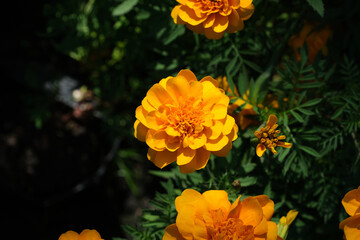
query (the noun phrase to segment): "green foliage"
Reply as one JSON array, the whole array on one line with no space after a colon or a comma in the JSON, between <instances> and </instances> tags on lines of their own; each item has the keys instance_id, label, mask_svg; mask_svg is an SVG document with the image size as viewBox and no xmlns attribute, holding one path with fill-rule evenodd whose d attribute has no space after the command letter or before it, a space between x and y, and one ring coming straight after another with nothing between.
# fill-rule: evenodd
<instances>
[{"instance_id":1,"label":"green foliage","mask_svg":"<svg viewBox=\"0 0 360 240\"><path fill-rule=\"evenodd\" d=\"M99 109L103 117L105 131L112 136L119 136L130 143L120 150L116 159L120 177L125 179L133 193L139 195L137 173L133 165L146 163L146 145L133 139L134 112L149 87L170 75L175 76L181 69L190 68L199 79L208 75L213 77L226 76L232 93L237 89L239 93L231 102L239 98L252 105L257 115L252 117L259 123L239 131L239 137L233 144L233 149L226 158L211 157L206 168L191 174L181 174L176 166L172 165L162 170L150 170L145 173L161 179L162 190L156 192L149 209L144 210L138 226L124 225L122 230L133 239L161 239L165 228L176 221L175 199L184 189L191 188L202 192L212 189L222 189L228 192L231 202L238 197L266 194L275 202L276 210L274 217L278 219L290 209L299 210L299 216L290 229L289 239L316 239L343 235L337 226L344 216L340 201L347 191L359 185L360 155L359 135L360 115L360 55L357 13L350 6L359 6L358 1L346 1L343 6L334 1L310 0L306 1L262 0L255 1L255 14L246 22L243 30L235 34L225 34L221 40L209 40L188 30L185 26L175 25L169 14L177 1L110 0L98 1L86 1L78 0L59 3L45 8L49 21L46 37L56 40L52 43L58 51L78 62L86 76L85 83L92 87L103 103ZM333 33L327 44L328 52L326 56L319 52L313 63L309 61L311 46L305 45L299 49L300 61L295 60L293 50L288 44L290 37L300 32L306 20L319 22L318 29L330 25ZM293 146L289 149L278 148L275 156L269 150L260 158L255 154L254 132L267 118L269 114L278 115L279 130ZM46 121L46 117L33 111L35 121ZM267 100L270 95L277 101L277 107ZM234 112L241 112L245 104Z\"/></svg>"}]
</instances>

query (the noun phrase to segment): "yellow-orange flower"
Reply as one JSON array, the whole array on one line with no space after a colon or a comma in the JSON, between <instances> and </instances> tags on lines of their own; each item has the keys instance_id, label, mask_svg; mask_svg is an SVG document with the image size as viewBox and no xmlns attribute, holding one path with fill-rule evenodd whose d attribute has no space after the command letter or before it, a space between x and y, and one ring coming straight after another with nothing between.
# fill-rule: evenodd
<instances>
[{"instance_id":1,"label":"yellow-orange flower","mask_svg":"<svg viewBox=\"0 0 360 240\"><path fill-rule=\"evenodd\" d=\"M298 211L294 210L290 210L287 214L285 218L285 216L281 217L279 222L277 226L278 228L278 237L280 237L280 239L286 239L286 238L288 234L288 229L291 223L294 221L298 214Z\"/></svg>"},{"instance_id":2,"label":"yellow-orange flower","mask_svg":"<svg viewBox=\"0 0 360 240\"><path fill-rule=\"evenodd\" d=\"M58 240L103 240L100 235L96 230L92 230L86 229L79 234L76 232L70 230L65 233L61 234L61 235Z\"/></svg>"},{"instance_id":3,"label":"yellow-orange flower","mask_svg":"<svg viewBox=\"0 0 360 240\"><path fill-rule=\"evenodd\" d=\"M273 154L277 153L275 149L276 146L278 146L286 148L291 148L292 144L286 142L282 142L279 140L283 140L287 137L283 135L279 136L276 135L280 133L280 130L275 129L279 126L276 123L278 119L275 115L270 115L267 121L266 126L261 128L260 131L255 131L255 136L258 138L259 142L256 148L256 154L260 157L262 156L266 149L267 147Z\"/></svg>"},{"instance_id":4,"label":"yellow-orange flower","mask_svg":"<svg viewBox=\"0 0 360 240\"><path fill-rule=\"evenodd\" d=\"M244 25L243 21L250 18L254 11L254 5L252 4L252 0L176 0L180 5L175 6L171 13L172 18L176 24L185 24L191 30L199 34L204 34L209 39L219 39L223 36L225 31L229 33L234 33L243 29Z\"/></svg>"},{"instance_id":5,"label":"yellow-orange flower","mask_svg":"<svg viewBox=\"0 0 360 240\"><path fill-rule=\"evenodd\" d=\"M154 163L157 167L162 168L175 161L179 166L182 173L189 173L204 168L207 163L211 152L217 156L226 156L232 147L232 141L236 139L238 129L233 117L227 115L227 108L229 103L229 99L218 86L217 82L210 76L205 77L199 81L193 73L189 70L181 70L176 77L168 77L163 79L158 83L152 86L143 100L141 105L136 110L135 137L142 141L145 141L149 147L148 154L148 159Z\"/></svg>"},{"instance_id":6,"label":"yellow-orange flower","mask_svg":"<svg viewBox=\"0 0 360 240\"><path fill-rule=\"evenodd\" d=\"M183 191L182 195L176 198L175 203L176 209L178 213L175 224L169 225L165 230L163 240L187 240L200 239L205 240L209 239L216 240L250 239L263 240L276 240L277 236L277 227L275 223L270 221L274 212L274 203L266 195L262 195L253 197L248 197L241 201L237 198L233 205L229 202L227 193L222 190L213 190L207 191L202 194L192 189L187 189Z\"/></svg>"},{"instance_id":7,"label":"yellow-orange flower","mask_svg":"<svg viewBox=\"0 0 360 240\"><path fill-rule=\"evenodd\" d=\"M308 58L311 63L313 63L319 51L321 50L323 55L328 55L328 49L326 45L328 39L332 34L332 29L328 26L321 29L315 29L318 24L313 22L306 22L303 27L299 34L292 36L289 40L289 45L293 48L296 59L300 62L300 55L298 49L302 47L305 42L306 42L308 49Z\"/></svg>"},{"instance_id":8,"label":"yellow-orange flower","mask_svg":"<svg viewBox=\"0 0 360 240\"><path fill-rule=\"evenodd\" d=\"M358 189L355 189L348 192L344 197L342 201L343 207L344 205L345 210L351 217L348 218L342 221L339 226L340 229L344 229L344 233L346 238L346 240L359 240L360 238L360 187L359 185Z\"/></svg>"}]
</instances>

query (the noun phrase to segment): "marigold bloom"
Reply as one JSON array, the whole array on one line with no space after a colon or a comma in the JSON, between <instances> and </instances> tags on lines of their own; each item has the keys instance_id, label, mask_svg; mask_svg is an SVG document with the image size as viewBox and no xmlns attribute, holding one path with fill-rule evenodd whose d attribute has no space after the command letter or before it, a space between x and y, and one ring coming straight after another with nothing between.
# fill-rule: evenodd
<instances>
[{"instance_id":1,"label":"marigold bloom","mask_svg":"<svg viewBox=\"0 0 360 240\"><path fill-rule=\"evenodd\" d=\"M288 233L288 229L291 223L294 221L298 214L298 211L294 210L290 210L287 214L285 218L285 216L281 217L279 222L277 226L278 228L278 237L280 237L282 239L286 239Z\"/></svg>"},{"instance_id":2,"label":"marigold bloom","mask_svg":"<svg viewBox=\"0 0 360 240\"><path fill-rule=\"evenodd\" d=\"M65 233L61 234L61 235L58 240L103 240L100 235L96 230L92 230L86 229L79 234L76 232L70 230Z\"/></svg>"},{"instance_id":3,"label":"marigold bloom","mask_svg":"<svg viewBox=\"0 0 360 240\"><path fill-rule=\"evenodd\" d=\"M148 154L148 159L154 163L157 167L162 168L175 161L179 166L182 173L189 173L204 168L207 163L211 152L217 156L226 156L232 147L232 143L237 137L238 128L233 117L227 115L227 108L229 103L229 99L218 86L216 81L212 77L208 76L199 81L193 73L189 70L181 70L176 77L168 77L151 87L143 101L141 106L136 109L135 137L142 141L145 141L149 147Z\"/></svg>"},{"instance_id":4,"label":"marigold bloom","mask_svg":"<svg viewBox=\"0 0 360 240\"><path fill-rule=\"evenodd\" d=\"M185 24L191 30L199 34L204 34L209 39L219 39L223 36L225 31L229 33L234 33L243 29L244 25L243 21L250 18L254 11L254 5L252 4L252 0L176 0L180 5L175 6L171 13L172 18L176 24Z\"/></svg>"},{"instance_id":5,"label":"marigold bloom","mask_svg":"<svg viewBox=\"0 0 360 240\"><path fill-rule=\"evenodd\" d=\"M344 233L346 238L346 240L356 240L360 239L360 187L359 185L358 189L355 189L348 192L344 197L342 201L343 207L344 205L345 210L351 217L348 218L342 221L339 226L340 229L344 229Z\"/></svg>"},{"instance_id":6,"label":"marigold bloom","mask_svg":"<svg viewBox=\"0 0 360 240\"><path fill-rule=\"evenodd\" d=\"M276 123L278 119L275 115L270 115L267 121L266 126L260 129L260 131L255 131L255 136L258 138L259 142L256 148L256 153L260 158L268 147L273 154L277 153L275 149L276 146L278 146L286 148L291 148L292 144L286 142L282 142L279 140L283 140L287 137L283 135L279 136L276 135L280 133L280 130L275 129L279 126Z\"/></svg>"},{"instance_id":7,"label":"marigold bloom","mask_svg":"<svg viewBox=\"0 0 360 240\"><path fill-rule=\"evenodd\" d=\"M169 225L165 230L163 240L187 240L200 239L205 240L209 239L218 240L249 239L264 240L276 240L277 236L277 227L275 223L270 221L274 211L274 203L266 195L262 195L253 197L248 197L241 201L237 198L233 205L229 202L227 193L222 190L213 190L207 191L202 194L192 189L186 189L180 196L176 198L175 203L176 209L178 213L175 224Z\"/></svg>"},{"instance_id":8,"label":"marigold bloom","mask_svg":"<svg viewBox=\"0 0 360 240\"><path fill-rule=\"evenodd\" d=\"M293 36L289 39L288 44L293 48L296 59L300 62L300 54L298 50L300 48L302 48L303 44L306 42L308 49L308 57L310 62L313 63L319 51L321 50L323 55L328 55L328 49L326 45L329 37L331 36L332 32L331 28L328 26L319 30L315 30L318 24L311 22L306 22L299 34Z\"/></svg>"}]
</instances>

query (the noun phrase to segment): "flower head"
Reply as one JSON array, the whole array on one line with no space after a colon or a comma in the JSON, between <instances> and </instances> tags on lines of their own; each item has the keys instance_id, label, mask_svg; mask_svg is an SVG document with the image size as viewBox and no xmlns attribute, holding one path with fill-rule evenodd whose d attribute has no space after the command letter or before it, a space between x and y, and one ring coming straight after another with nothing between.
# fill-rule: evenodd
<instances>
[{"instance_id":1,"label":"flower head","mask_svg":"<svg viewBox=\"0 0 360 240\"><path fill-rule=\"evenodd\" d=\"M248 197L241 201L237 198L233 205L229 202L227 193L222 190L213 190L207 191L202 194L192 189L187 189L183 191L182 195L176 198L175 203L176 209L178 213L176 223L168 226L162 240L204 239L203 240L211 239L216 240L249 239L276 240L277 236L277 227L275 223L270 221L274 211L274 203L266 195L262 195L253 197Z\"/></svg>"},{"instance_id":2,"label":"flower head","mask_svg":"<svg viewBox=\"0 0 360 240\"><path fill-rule=\"evenodd\" d=\"M254 5L252 4L252 0L176 0L180 5L175 6L171 13L172 18L176 24L185 24L191 30L199 34L204 34L209 39L219 39L223 36L225 31L229 33L234 33L243 29L244 25L243 21L249 19L253 13L254 9Z\"/></svg>"},{"instance_id":3,"label":"flower head","mask_svg":"<svg viewBox=\"0 0 360 240\"><path fill-rule=\"evenodd\" d=\"M92 230L86 229L79 234L76 232L70 230L65 233L61 234L61 235L59 238L59 240L103 240L100 235L96 230Z\"/></svg>"},{"instance_id":4,"label":"flower head","mask_svg":"<svg viewBox=\"0 0 360 240\"><path fill-rule=\"evenodd\" d=\"M291 223L294 221L298 214L298 211L294 210L290 210L287 214L285 218L285 216L281 217L279 222L277 226L278 226L278 236L282 239L286 239L288 233L288 229Z\"/></svg>"},{"instance_id":5,"label":"flower head","mask_svg":"<svg viewBox=\"0 0 360 240\"><path fill-rule=\"evenodd\" d=\"M283 140L287 137L283 135L279 136L276 135L280 133L280 130L275 129L279 126L276 123L278 119L275 115L270 115L267 121L266 126L261 128L260 131L255 131L255 136L258 138L259 142L256 148L256 153L260 158L268 147L273 154L277 153L275 149L276 146L278 146L286 148L291 148L292 144L290 143L279 141Z\"/></svg>"},{"instance_id":6,"label":"flower head","mask_svg":"<svg viewBox=\"0 0 360 240\"><path fill-rule=\"evenodd\" d=\"M321 29L316 29L318 24L311 22L306 22L299 34L292 36L289 40L289 45L293 48L296 59L300 62L300 55L298 49L302 47L305 42L306 42L308 49L308 57L310 62L313 63L316 57L321 49L323 55L328 55L328 50L326 44L329 37L331 36L332 32L331 27L327 26Z\"/></svg>"},{"instance_id":7,"label":"flower head","mask_svg":"<svg viewBox=\"0 0 360 240\"><path fill-rule=\"evenodd\" d=\"M229 99L218 86L216 81L212 77L208 76L198 81L193 73L189 70L181 70L176 77L168 77L151 87L143 101L141 106L136 109L135 137L142 141L145 141L149 147L148 154L148 159L161 169L176 160L182 173L189 173L204 168L208 161L211 153L217 156L226 156L232 147L232 141L236 139L238 129L233 117L227 115L227 108L229 103Z\"/></svg>"},{"instance_id":8,"label":"flower head","mask_svg":"<svg viewBox=\"0 0 360 240\"><path fill-rule=\"evenodd\" d=\"M355 189L348 192L344 197L342 201L343 207L344 205L345 210L350 216L350 217L342 221L339 226L340 229L344 229L344 233L346 238L346 240L356 240L360 239L360 187L359 185L358 189Z\"/></svg>"}]
</instances>

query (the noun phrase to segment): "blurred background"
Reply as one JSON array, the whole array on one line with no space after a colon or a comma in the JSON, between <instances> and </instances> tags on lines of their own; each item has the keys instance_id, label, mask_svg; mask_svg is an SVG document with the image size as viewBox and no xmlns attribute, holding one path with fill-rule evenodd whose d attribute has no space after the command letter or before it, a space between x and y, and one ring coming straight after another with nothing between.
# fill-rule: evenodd
<instances>
[{"instance_id":1,"label":"blurred background","mask_svg":"<svg viewBox=\"0 0 360 240\"><path fill-rule=\"evenodd\" d=\"M148 201L154 198L156 191L163 191L158 177L147 172L156 168L146 158L147 146L133 137L134 113L150 86L167 76L176 74L180 69L191 68L199 78L208 75L215 77L231 72L240 73L240 66L246 69L249 76L257 76L265 69L285 68L279 59L284 60L294 59L293 49L287 43L291 35L300 32L306 18L312 21L322 21L320 26L330 25L334 33L328 45L331 49L324 72L335 64L338 68L346 55L357 66L360 55L359 16L359 1L324 1L326 10L324 19L304 1L254 1L256 9L253 17L245 22L245 28L242 32L225 37L220 41L209 40L173 23L170 14L177 1L170 0L158 1L126 0L97 0L29 1L9 1L3 10L11 12L4 19L1 50L3 75L2 79L0 139L0 190L1 202L0 217L4 222L0 236L18 239L27 238L41 240L57 239L61 233L71 230L79 232L87 228L96 229L104 239L127 236L120 226L124 224L136 225L144 208L151 208ZM340 148L354 156L358 154L356 146L340 143L330 150L323 149L329 160L321 160L315 169L310 163L305 164L305 170L289 163L286 172L282 171L284 162L277 162L270 170L284 177L275 180L282 183L286 174L290 190L302 189L307 179L313 177L312 171L325 172L323 189L317 188L320 183L315 176L307 189L308 195L301 200L312 197L312 190L317 187L316 199L306 209L314 216L304 214L302 228L320 220L330 221L328 235L341 234L336 228L340 218L334 212L345 215L338 203L345 192L344 185L350 189L358 183L358 174L349 175L345 168L335 177L338 168L354 160L346 157L342 164L328 163ZM351 82L329 80L328 90L357 85L358 75L354 73ZM267 181L264 177L254 193L263 193ZM248 145L242 145L243 154L250 144L251 131L244 135ZM258 161L253 152L244 154L244 158ZM357 136L359 119L357 114L354 118L356 129L351 131ZM241 64L235 59L236 53L244 58ZM323 83L306 88L325 88ZM350 134L345 135L345 141L353 142ZM273 191L284 192L283 185ZM319 156L310 151L310 157ZM307 228L309 235L314 229ZM337 110L335 105L331 114ZM258 175L265 174L262 169ZM233 179L227 184L231 187ZM319 236L325 233L319 230Z\"/></svg>"}]
</instances>

